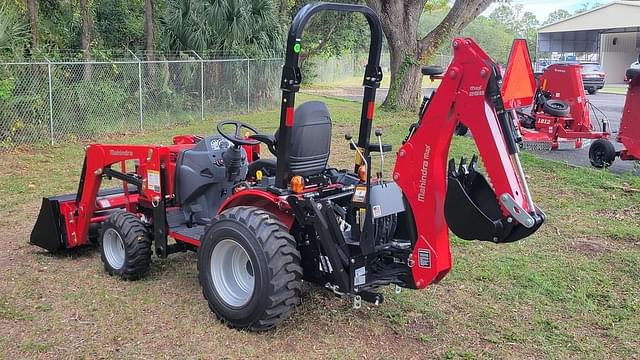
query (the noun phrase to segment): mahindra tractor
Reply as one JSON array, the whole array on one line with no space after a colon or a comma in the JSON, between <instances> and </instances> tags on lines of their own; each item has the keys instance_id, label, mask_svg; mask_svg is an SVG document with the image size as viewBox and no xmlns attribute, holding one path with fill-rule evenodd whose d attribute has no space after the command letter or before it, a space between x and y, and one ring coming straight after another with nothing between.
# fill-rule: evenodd
<instances>
[{"instance_id":1,"label":"mahindra tractor","mask_svg":"<svg viewBox=\"0 0 640 360\"><path fill-rule=\"evenodd\" d=\"M356 309L364 301L379 304L383 302L381 287L392 284L400 288L421 289L441 281L452 268L449 229L461 239L508 243L532 235L544 223L545 215L533 202L519 158L512 117L504 108L500 89L501 77L495 62L470 38L458 38L453 41L454 60L445 72L433 67L428 75L443 78L438 91L423 104L419 121L410 126L403 142L397 150L394 171L386 176L374 161L392 152L392 145L383 142L381 129L374 129L375 94L383 75L380 65L383 32L377 15L367 6L317 2L301 8L289 29L281 81L282 96L279 127L275 134L263 134L249 124L230 120L217 124L217 134L202 137L193 135L176 136L169 146L88 144L77 194L45 197L31 236L31 243L53 252L97 243L107 273L129 280L140 279L150 270L153 252L159 259L181 251L197 251L198 279L209 306L219 319L232 328L260 331L272 328L289 317L300 300L302 281L320 285L337 295L351 299ZM369 55L363 79L364 94L357 138L346 133L345 151L354 151L354 167L340 170L329 165L332 128L330 109L322 101L308 101L296 107L295 100L303 78L299 66L303 30L308 21L321 10L363 13L371 31ZM490 180L477 170L478 158L448 161L448 151L459 118L472 132ZM100 187L103 179L122 181L122 187L111 189ZM261 149L269 150L276 159L262 158Z\"/></svg>"}]
</instances>

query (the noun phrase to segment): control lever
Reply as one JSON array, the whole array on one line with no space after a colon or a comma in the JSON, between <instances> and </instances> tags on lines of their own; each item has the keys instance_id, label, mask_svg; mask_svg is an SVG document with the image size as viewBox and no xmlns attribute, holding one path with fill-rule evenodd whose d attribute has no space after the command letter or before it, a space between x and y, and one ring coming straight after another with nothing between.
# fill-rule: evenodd
<instances>
[{"instance_id":1,"label":"control lever","mask_svg":"<svg viewBox=\"0 0 640 360\"><path fill-rule=\"evenodd\" d=\"M367 166L368 168L368 163L364 156L356 144L353 140L352 136L350 132L346 132L348 133L345 133L345 140L350 141L351 145L352 144L356 151L359 155L363 162L366 168Z\"/></svg>"},{"instance_id":2,"label":"control lever","mask_svg":"<svg viewBox=\"0 0 640 360\"><path fill-rule=\"evenodd\" d=\"M380 128L376 128L375 132L375 136L378 138L380 154L381 163L379 172L378 175L377 173L380 184L383 184L383 180L384 160L384 155L382 142L381 138L382 134L382 129Z\"/></svg>"}]
</instances>

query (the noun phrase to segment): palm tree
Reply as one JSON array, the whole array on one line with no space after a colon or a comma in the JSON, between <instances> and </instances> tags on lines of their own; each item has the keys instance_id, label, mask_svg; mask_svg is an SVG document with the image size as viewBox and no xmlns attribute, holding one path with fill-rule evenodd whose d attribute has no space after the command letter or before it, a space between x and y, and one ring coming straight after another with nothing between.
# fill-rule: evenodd
<instances>
[{"instance_id":1,"label":"palm tree","mask_svg":"<svg viewBox=\"0 0 640 360\"><path fill-rule=\"evenodd\" d=\"M17 18L12 15L4 5L0 5L0 51L15 54L23 49L24 45L27 43L29 34L28 27Z\"/></svg>"},{"instance_id":2,"label":"palm tree","mask_svg":"<svg viewBox=\"0 0 640 360\"><path fill-rule=\"evenodd\" d=\"M171 49L176 51L189 50L201 51L212 50L222 55L232 55L240 53L252 56L279 53L281 46L281 30L277 11L272 0L168 0L166 14L163 21Z\"/></svg>"},{"instance_id":3,"label":"palm tree","mask_svg":"<svg viewBox=\"0 0 640 360\"><path fill-rule=\"evenodd\" d=\"M38 33L37 29L38 17L38 8L36 0L27 0L27 7L28 11L30 28L31 36L31 47L35 49L38 45Z\"/></svg>"}]
</instances>

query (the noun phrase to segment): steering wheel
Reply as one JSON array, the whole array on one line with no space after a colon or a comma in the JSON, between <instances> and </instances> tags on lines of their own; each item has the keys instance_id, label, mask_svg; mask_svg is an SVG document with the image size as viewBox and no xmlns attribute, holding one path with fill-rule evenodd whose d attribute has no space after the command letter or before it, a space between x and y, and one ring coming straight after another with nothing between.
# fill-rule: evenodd
<instances>
[{"instance_id":1,"label":"steering wheel","mask_svg":"<svg viewBox=\"0 0 640 360\"><path fill-rule=\"evenodd\" d=\"M221 122L217 124L217 130L221 136L233 143L235 146L246 145L251 145L251 146L259 144L259 141L245 137L241 130L244 128L251 131L255 134L258 134L258 131L252 127L244 123L239 121L230 120L226 120ZM233 135L225 132L223 127L233 125L235 129Z\"/></svg>"}]
</instances>

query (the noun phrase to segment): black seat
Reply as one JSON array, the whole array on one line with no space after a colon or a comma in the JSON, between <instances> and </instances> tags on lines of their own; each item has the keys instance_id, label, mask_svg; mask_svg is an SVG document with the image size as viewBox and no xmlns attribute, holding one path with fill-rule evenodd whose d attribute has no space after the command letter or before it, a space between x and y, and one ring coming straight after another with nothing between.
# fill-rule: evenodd
<instances>
[{"instance_id":1,"label":"black seat","mask_svg":"<svg viewBox=\"0 0 640 360\"><path fill-rule=\"evenodd\" d=\"M289 169L291 175L297 175L306 176L317 175L326 169L330 153L332 124L330 114L326 104L320 101L309 101L298 106L294 113L294 121L291 136L291 142L285 146L289 146ZM278 143L277 147L286 145Z\"/></svg>"}]
</instances>

